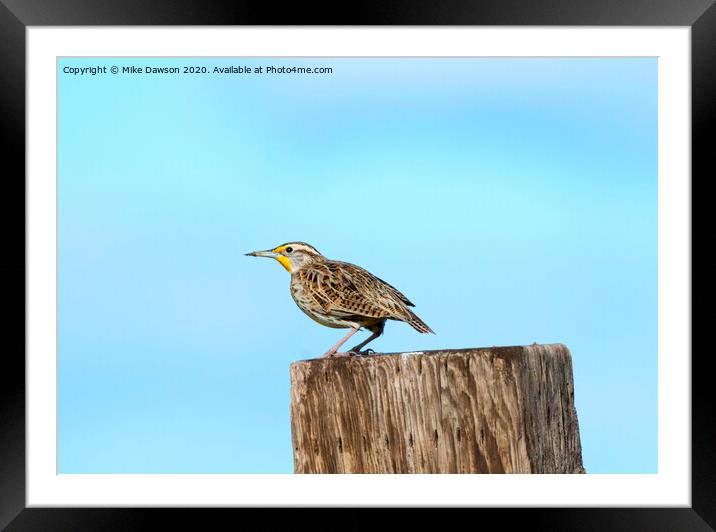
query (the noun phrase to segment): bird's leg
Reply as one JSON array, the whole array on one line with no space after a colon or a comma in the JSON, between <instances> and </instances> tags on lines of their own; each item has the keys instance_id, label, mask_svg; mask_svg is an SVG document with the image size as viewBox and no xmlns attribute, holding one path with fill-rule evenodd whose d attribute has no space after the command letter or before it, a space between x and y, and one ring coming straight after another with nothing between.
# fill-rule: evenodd
<instances>
[{"instance_id":1,"label":"bird's leg","mask_svg":"<svg viewBox=\"0 0 716 532\"><path fill-rule=\"evenodd\" d=\"M347 334L336 344L327 351L322 357L329 357L338 355L339 356L344 356L348 353L337 353L338 348L343 344L354 334L360 329L355 327Z\"/></svg>"},{"instance_id":2,"label":"bird's leg","mask_svg":"<svg viewBox=\"0 0 716 532\"><path fill-rule=\"evenodd\" d=\"M378 337L382 334L382 330L378 330L380 331L373 332L373 334L365 340L351 349L350 350L351 353L355 353L359 354L364 346Z\"/></svg>"}]
</instances>

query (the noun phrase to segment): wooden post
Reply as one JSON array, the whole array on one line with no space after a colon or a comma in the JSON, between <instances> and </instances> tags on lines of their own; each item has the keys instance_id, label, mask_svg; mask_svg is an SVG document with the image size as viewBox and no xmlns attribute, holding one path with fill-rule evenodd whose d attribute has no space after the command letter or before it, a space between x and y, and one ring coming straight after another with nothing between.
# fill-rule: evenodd
<instances>
[{"instance_id":1,"label":"wooden post","mask_svg":"<svg viewBox=\"0 0 716 532\"><path fill-rule=\"evenodd\" d=\"M291 365L291 418L295 473L583 473L580 438L575 407L571 355L563 344L533 345L528 346L482 348L374 355L298 361Z\"/></svg>"}]
</instances>

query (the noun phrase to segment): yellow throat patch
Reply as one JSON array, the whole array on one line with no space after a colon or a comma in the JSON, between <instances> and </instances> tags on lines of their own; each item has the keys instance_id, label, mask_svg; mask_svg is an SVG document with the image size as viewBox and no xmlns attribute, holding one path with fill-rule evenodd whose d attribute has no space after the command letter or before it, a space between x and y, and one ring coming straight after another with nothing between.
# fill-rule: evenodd
<instances>
[{"instance_id":1,"label":"yellow throat patch","mask_svg":"<svg viewBox=\"0 0 716 532\"><path fill-rule=\"evenodd\" d=\"M274 258L277 260L290 274L291 272L291 265L289 259L282 255L280 255Z\"/></svg>"}]
</instances>

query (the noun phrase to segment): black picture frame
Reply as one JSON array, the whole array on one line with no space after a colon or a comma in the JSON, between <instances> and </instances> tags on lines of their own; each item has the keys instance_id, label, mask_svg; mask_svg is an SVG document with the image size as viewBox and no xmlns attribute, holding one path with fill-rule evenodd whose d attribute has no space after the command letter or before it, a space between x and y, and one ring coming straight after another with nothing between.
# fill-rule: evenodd
<instances>
[{"instance_id":1,"label":"black picture frame","mask_svg":"<svg viewBox=\"0 0 716 532\"><path fill-rule=\"evenodd\" d=\"M27 26L130 25L458 25L689 26L692 33L692 185L714 174L708 131L713 128L716 103L716 0L542 0L530 2L512 0L431 2L423 0L384 1L378 0L332 7L293 2L279 8L273 4L241 1L147 0L0 0L0 113L5 142L0 145L5 172L4 243L21 259L3 260L5 293L13 296L25 309L25 240L18 228L21 214L7 207L21 204L24 230L25 190L25 33ZM236 515L232 509L89 509L75 508L31 509L25 507L25 360L24 311L7 313L3 328L6 332L0 391L0 528L10 530L134 530L173 527L174 523L210 530ZM706 353L692 357L692 504L690 508L574 508L478 509L480 517L499 518L500 526L524 524L536 530L713 530L716 525L716 442L710 396L710 376L706 366ZM352 509L351 527L374 526L374 520ZM424 519L422 510L413 510L403 524L410 526L411 519ZM332 528L346 525L345 516L330 518ZM299 510L312 523L318 523L311 508ZM17 341L8 347L8 338Z\"/></svg>"}]
</instances>

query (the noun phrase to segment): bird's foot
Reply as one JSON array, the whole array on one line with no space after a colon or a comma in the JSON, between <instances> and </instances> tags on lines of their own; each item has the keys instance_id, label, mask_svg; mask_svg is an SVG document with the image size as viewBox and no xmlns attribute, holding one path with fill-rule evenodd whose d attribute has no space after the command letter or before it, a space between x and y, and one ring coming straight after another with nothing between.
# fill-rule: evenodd
<instances>
[{"instance_id":1,"label":"bird's foot","mask_svg":"<svg viewBox=\"0 0 716 532\"><path fill-rule=\"evenodd\" d=\"M324 354L321 358L340 357L344 357L363 356L368 355L375 354L375 351L369 348L364 350L360 351L353 350L345 352L339 352L334 350L330 350Z\"/></svg>"},{"instance_id":2,"label":"bird's foot","mask_svg":"<svg viewBox=\"0 0 716 532\"><path fill-rule=\"evenodd\" d=\"M330 350L324 354L321 358L342 357L353 356L357 353L351 352L344 352L330 351Z\"/></svg>"},{"instance_id":3,"label":"bird's foot","mask_svg":"<svg viewBox=\"0 0 716 532\"><path fill-rule=\"evenodd\" d=\"M363 356L370 355L375 353L375 351L369 348L364 350L359 351L355 350L350 351L347 353L351 356Z\"/></svg>"}]
</instances>

